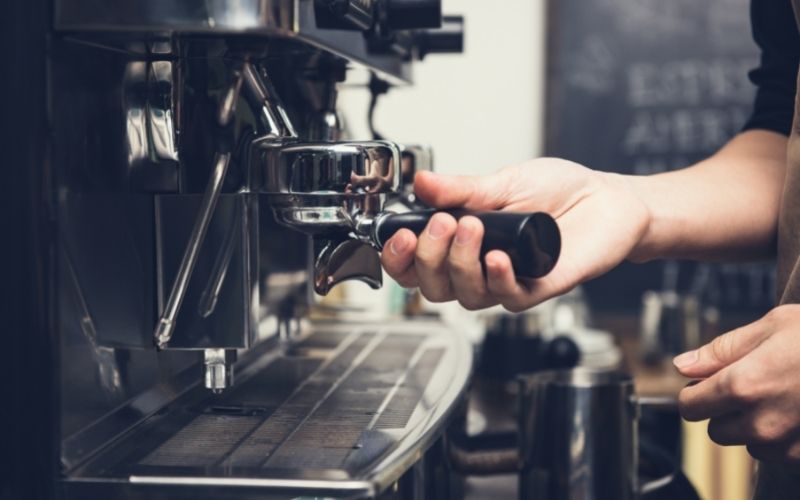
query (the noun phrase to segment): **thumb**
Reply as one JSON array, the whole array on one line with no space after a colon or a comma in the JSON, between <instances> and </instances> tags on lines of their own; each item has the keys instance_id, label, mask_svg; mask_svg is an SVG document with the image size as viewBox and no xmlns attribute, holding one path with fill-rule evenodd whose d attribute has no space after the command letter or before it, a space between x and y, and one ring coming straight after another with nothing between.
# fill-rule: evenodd
<instances>
[{"instance_id":1,"label":"thumb","mask_svg":"<svg viewBox=\"0 0 800 500\"><path fill-rule=\"evenodd\" d=\"M710 342L697 349L686 352L674 358L673 363L682 375L692 378L705 378L709 377L721 369L735 362L756 348L771 332L766 322L762 319L753 323L736 329L715 338Z\"/></svg>"},{"instance_id":2,"label":"thumb","mask_svg":"<svg viewBox=\"0 0 800 500\"><path fill-rule=\"evenodd\" d=\"M414 180L414 192L425 203L435 208L442 208L461 207L469 209L495 209L502 208L500 183L499 174L484 176L452 176L436 174L429 172L418 172Z\"/></svg>"}]
</instances>

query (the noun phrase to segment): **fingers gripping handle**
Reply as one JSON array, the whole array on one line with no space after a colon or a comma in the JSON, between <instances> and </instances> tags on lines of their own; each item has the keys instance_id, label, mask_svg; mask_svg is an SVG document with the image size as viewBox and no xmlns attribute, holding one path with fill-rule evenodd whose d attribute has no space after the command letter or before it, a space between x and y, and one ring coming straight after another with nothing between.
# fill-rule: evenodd
<instances>
[{"instance_id":1,"label":"fingers gripping handle","mask_svg":"<svg viewBox=\"0 0 800 500\"><path fill-rule=\"evenodd\" d=\"M544 212L526 213L502 212L498 211L480 212L471 212L463 210L445 210L457 219L466 215L477 217L484 225L484 237L481 248L481 257L492 250L500 250L506 252L510 258L517 278L539 278L549 273L555 265L559 257L561 245L560 231L554 219ZM374 227L373 238L380 248L398 229L407 228L419 236L437 210L423 210L397 214L388 213L380 217Z\"/></svg>"}]
</instances>

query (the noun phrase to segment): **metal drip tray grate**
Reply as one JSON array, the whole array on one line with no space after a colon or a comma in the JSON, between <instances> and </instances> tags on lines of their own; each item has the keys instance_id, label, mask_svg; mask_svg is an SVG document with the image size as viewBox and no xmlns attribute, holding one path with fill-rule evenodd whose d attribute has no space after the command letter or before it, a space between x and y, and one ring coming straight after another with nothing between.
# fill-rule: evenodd
<instances>
[{"instance_id":1,"label":"metal drip tray grate","mask_svg":"<svg viewBox=\"0 0 800 500\"><path fill-rule=\"evenodd\" d=\"M422 438L431 435L431 427L441 427L448 412L463 391L469 368L469 351L463 340L446 330L430 327L426 330L388 331L334 327L332 331L317 331L263 367L246 374L229 393L215 396L198 391L203 396L171 405L169 410L154 416L77 472L79 477L122 479L138 484L174 482L182 484L214 478L225 484L241 479L251 486L289 488L305 494L304 485L324 483L328 488L360 488L364 491L381 487L381 478L394 481L401 473L402 457L430 444Z\"/></svg>"},{"instance_id":2,"label":"metal drip tray grate","mask_svg":"<svg viewBox=\"0 0 800 500\"><path fill-rule=\"evenodd\" d=\"M140 464L158 466L203 466L212 465L223 457L225 450L231 449L253 430L262 421L258 417L244 416L214 415L200 415L183 428L177 434L140 461Z\"/></svg>"}]
</instances>

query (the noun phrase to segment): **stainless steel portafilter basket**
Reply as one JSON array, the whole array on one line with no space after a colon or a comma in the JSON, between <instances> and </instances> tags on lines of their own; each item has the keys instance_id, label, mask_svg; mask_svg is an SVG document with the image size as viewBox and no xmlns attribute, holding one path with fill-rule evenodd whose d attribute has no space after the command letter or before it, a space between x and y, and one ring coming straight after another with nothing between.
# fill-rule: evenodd
<instances>
[{"instance_id":1,"label":"stainless steel portafilter basket","mask_svg":"<svg viewBox=\"0 0 800 500\"><path fill-rule=\"evenodd\" d=\"M315 236L315 290L324 295L337 283L347 279L359 279L376 288L382 285L379 252L387 240L399 229L406 228L418 234L423 230L436 210L430 209L394 213L384 209L388 201L404 192L399 169L400 148L393 143L384 141L365 142L299 143L280 145L256 142L252 158L256 163L254 171L261 181L259 190L266 195L279 222ZM462 210L446 210L455 217L473 215L483 222L485 231L481 254L497 249L509 253L517 278L534 279L546 275L556 264L561 248L560 232L554 219L546 213L522 213L495 211L473 212Z\"/></svg>"}]
</instances>

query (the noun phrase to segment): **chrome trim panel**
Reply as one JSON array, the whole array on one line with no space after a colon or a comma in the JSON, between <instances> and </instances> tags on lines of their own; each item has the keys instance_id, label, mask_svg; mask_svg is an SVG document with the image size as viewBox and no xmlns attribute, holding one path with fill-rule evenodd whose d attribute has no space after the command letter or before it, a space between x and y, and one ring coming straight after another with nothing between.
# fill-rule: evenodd
<instances>
[{"instance_id":1,"label":"chrome trim panel","mask_svg":"<svg viewBox=\"0 0 800 500\"><path fill-rule=\"evenodd\" d=\"M264 495L360 497L375 496L391 486L422 457L441 436L464 395L471 369L472 353L468 339L438 322L410 321L391 324L318 322L303 336L280 349L267 352L279 355L266 362L257 358L244 369L237 387L241 395L213 396L196 387L145 422L71 474L63 483L66 497L94 492L114 493L151 488L157 493L168 485L174 493L201 492L212 494L254 490ZM250 413L238 414L247 424L241 438L235 436L225 443L238 443L226 453L227 444L212 453L211 462L182 460L180 456L194 457L193 447L203 454L216 444L216 433L196 435L198 440L178 437L200 419L207 422L225 414L214 413L219 407L228 412L243 408ZM270 369L282 362L286 373L298 373L293 364L313 362L309 374L271 410L268 403L248 407L248 393L263 401L277 401L271 391L282 390ZM396 394L418 386L413 405L397 413ZM322 432L333 443L344 448L305 447L314 441L315 432ZM394 353L397 367L373 373L380 358ZM366 397L380 403L373 412L357 417L361 407L357 402ZM432 367L423 381L416 369L422 366ZM432 365L422 362L425 357L436 360ZM211 422L228 430L229 424ZM357 445L346 444L357 435ZM238 402L228 411L225 403ZM156 428L161 436L157 438L151 434ZM397 353L394 345L405 346ZM334 453L325 458L326 449ZM311 453L300 458L296 453Z\"/></svg>"},{"instance_id":2,"label":"chrome trim panel","mask_svg":"<svg viewBox=\"0 0 800 500\"><path fill-rule=\"evenodd\" d=\"M293 38L374 70L395 83L411 83L411 64L392 54L385 55L371 53L362 31L318 29L312 0L209 0L202 2L170 0L150 0L134 2L127 0L56 0L55 5L55 30L63 33L102 34L147 34L159 36L175 34L214 34L263 36Z\"/></svg>"}]
</instances>

